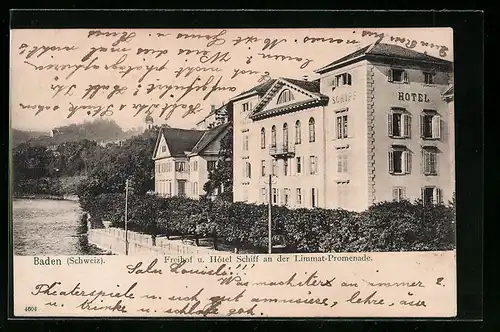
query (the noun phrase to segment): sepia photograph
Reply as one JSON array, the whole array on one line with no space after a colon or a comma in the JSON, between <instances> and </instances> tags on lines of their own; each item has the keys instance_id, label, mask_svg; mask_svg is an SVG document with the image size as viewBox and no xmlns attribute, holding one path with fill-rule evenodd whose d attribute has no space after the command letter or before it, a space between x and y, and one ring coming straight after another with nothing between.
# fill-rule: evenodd
<instances>
[{"instance_id":1,"label":"sepia photograph","mask_svg":"<svg viewBox=\"0 0 500 332\"><path fill-rule=\"evenodd\" d=\"M451 29L407 29L228 30L88 31L17 31L13 34L12 173L14 255L97 255L249 253L325 253L427 251L455 250L454 93ZM56 45L55 41L70 41L70 35L93 45L84 52L78 41ZM30 76L29 90L24 90L17 78ZM168 40L168 49L157 43L153 40Z\"/></svg>"}]
</instances>

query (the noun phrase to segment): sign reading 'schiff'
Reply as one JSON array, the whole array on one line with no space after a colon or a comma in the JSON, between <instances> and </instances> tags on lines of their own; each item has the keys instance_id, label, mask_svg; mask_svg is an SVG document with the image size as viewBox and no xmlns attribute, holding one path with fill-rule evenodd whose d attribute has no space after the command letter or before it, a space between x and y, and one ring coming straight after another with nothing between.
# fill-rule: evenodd
<instances>
[{"instance_id":1,"label":"sign reading 'schiff'","mask_svg":"<svg viewBox=\"0 0 500 332\"><path fill-rule=\"evenodd\" d=\"M404 92L403 92L398 92L397 94L399 102L400 101L405 101L420 102L427 103L431 102L427 94L425 93Z\"/></svg>"}]
</instances>

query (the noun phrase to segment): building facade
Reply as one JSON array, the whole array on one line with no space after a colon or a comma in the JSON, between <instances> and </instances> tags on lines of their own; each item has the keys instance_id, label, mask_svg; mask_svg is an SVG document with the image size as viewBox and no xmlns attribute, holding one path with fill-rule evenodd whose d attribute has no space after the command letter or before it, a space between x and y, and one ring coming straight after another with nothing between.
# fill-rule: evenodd
<instances>
[{"instance_id":1,"label":"building facade","mask_svg":"<svg viewBox=\"0 0 500 332\"><path fill-rule=\"evenodd\" d=\"M422 199L429 204L451 200L454 189L451 170L453 158L453 125L450 121L450 105L442 97L443 92L448 89L452 79L452 63L398 46L376 43L343 57L316 71L320 76L319 80L308 81L283 78L271 80L232 99L234 107L234 200L252 203L267 203L270 197L273 203L297 208L306 207L340 208L357 211L364 210L376 202L407 199ZM271 173L272 191L268 190Z\"/></svg>"},{"instance_id":2,"label":"building facade","mask_svg":"<svg viewBox=\"0 0 500 332\"><path fill-rule=\"evenodd\" d=\"M220 142L231 125L230 121L208 130L191 130L167 127L162 127L159 132L153 155L153 159L155 162L155 192L164 197L177 196L182 196L196 199L205 194L203 187L208 180L209 171L216 167L220 146Z\"/></svg>"}]
</instances>

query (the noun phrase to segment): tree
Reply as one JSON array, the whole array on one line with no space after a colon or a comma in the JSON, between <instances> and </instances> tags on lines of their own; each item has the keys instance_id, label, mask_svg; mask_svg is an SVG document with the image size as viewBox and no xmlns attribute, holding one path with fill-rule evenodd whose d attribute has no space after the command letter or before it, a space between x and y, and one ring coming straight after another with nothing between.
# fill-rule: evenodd
<instances>
[{"instance_id":1,"label":"tree","mask_svg":"<svg viewBox=\"0 0 500 332\"><path fill-rule=\"evenodd\" d=\"M233 181L233 130L231 126L225 135L221 140L220 149L218 156L218 161L216 166L213 170L209 172L208 181L204 184L203 188L207 196L215 194L216 190L222 188L223 186L224 192L218 196L220 199L232 201Z\"/></svg>"}]
</instances>

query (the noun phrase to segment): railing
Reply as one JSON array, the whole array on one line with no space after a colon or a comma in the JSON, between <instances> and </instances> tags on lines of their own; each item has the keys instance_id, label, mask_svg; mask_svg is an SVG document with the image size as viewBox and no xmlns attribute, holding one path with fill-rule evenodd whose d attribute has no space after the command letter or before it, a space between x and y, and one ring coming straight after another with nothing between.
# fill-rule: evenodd
<instances>
[{"instance_id":1,"label":"railing","mask_svg":"<svg viewBox=\"0 0 500 332\"><path fill-rule=\"evenodd\" d=\"M293 157L295 154L295 145L278 145L276 146L271 146L269 149L270 156L271 155L275 157Z\"/></svg>"}]
</instances>

